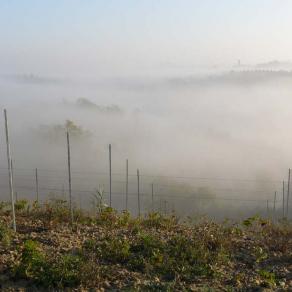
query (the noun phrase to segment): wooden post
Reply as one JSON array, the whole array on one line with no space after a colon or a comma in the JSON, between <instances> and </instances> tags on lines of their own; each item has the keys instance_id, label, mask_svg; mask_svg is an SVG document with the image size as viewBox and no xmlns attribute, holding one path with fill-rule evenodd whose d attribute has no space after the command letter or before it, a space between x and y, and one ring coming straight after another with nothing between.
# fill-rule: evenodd
<instances>
[{"instance_id":1,"label":"wooden post","mask_svg":"<svg viewBox=\"0 0 292 292\"><path fill-rule=\"evenodd\" d=\"M111 144L109 144L109 195L110 203L110 207L112 207L112 165L110 164L112 163L111 159L112 161L111 156Z\"/></svg>"},{"instance_id":2,"label":"wooden post","mask_svg":"<svg viewBox=\"0 0 292 292\"><path fill-rule=\"evenodd\" d=\"M152 203L152 211L154 214L154 187L153 182L151 186L152 191L152 195L151 199Z\"/></svg>"},{"instance_id":3,"label":"wooden post","mask_svg":"<svg viewBox=\"0 0 292 292\"><path fill-rule=\"evenodd\" d=\"M286 217L288 220L288 207L289 203L290 189L290 180L291 174L291 170L289 167L288 178L288 185L287 196L286 211Z\"/></svg>"},{"instance_id":4,"label":"wooden post","mask_svg":"<svg viewBox=\"0 0 292 292\"><path fill-rule=\"evenodd\" d=\"M273 212L273 216L275 222L276 219L276 202L277 192L275 192L274 197Z\"/></svg>"},{"instance_id":5,"label":"wooden post","mask_svg":"<svg viewBox=\"0 0 292 292\"><path fill-rule=\"evenodd\" d=\"M36 190L36 201L38 205L39 202L39 189L38 174L38 170L36 167L35 172L35 176Z\"/></svg>"},{"instance_id":6,"label":"wooden post","mask_svg":"<svg viewBox=\"0 0 292 292\"><path fill-rule=\"evenodd\" d=\"M69 193L69 204L71 219L71 225L73 225L73 212L72 197L72 193L71 176L71 161L70 144L70 140L69 133L67 130L67 145L68 163L68 175Z\"/></svg>"},{"instance_id":7,"label":"wooden post","mask_svg":"<svg viewBox=\"0 0 292 292\"><path fill-rule=\"evenodd\" d=\"M126 159L126 211L128 211L128 159Z\"/></svg>"},{"instance_id":8,"label":"wooden post","mask_svg":"<svg viewBox=\"0 0 292 292\"><path fill-rule=\"evenodd\" d=\"M140 218L141 213L140 204L140 180L139 169L137 169L137 186L138 202L138 215Z\"/></svg>"},{"instance_id":9,"label":"wooden post","mask_svg":"<svg viewBox=\"0 0 292 292\"><path fill-rule=\"evenodd\" d=\"M7 113L6 109L4 109L5 127L6 137L7 155L8 165L9 181L9 185L11 204L12 213L13 225L13 230L16 231L16 220L15 216L14 199L13 184L13 180L11 166L11 155L10 151L9 134L8 126Z\"/></svg>"},{"instance_id":10,"label":"wooden post","mask_svg":"<svg viewBox=\"0 0 292 292\"><path fill-rule=\"evenodd\" d=\"M282 214L283 220L285 216L285 182L283 181L282 185L283 199Z\"/></svg>"},{"instance_id":11,"label":"wooden post","mask_svg":"<svg viewBox=\"0 0 292 292\"><path fill-rule=\"evenodd\" d=\"M164 200L164 214L167 215L167 202L168 201Z\"/></svg>"}]
</instances>

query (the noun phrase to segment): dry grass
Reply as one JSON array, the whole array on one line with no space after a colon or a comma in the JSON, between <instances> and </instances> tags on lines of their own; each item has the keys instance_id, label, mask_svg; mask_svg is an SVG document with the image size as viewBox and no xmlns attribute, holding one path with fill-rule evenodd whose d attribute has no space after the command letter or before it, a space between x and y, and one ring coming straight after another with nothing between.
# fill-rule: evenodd
<instances>
[{"instance_id":1,"label":"dry grass","mask_svg":"<svg viewBox=\"0 0 292 292\"><path fill-rule=\"evenodd\" d=\"M113 210L107 208L93 216L89 216L75 209L77 223L71 228L69 224L69 213L64 202L56 201L28 209L26 206L18 208L17 213L18 232L13 234L8 227L10 220L9 211L2 210L0 217L0 269L2 289L13 290L20 287L31 289L71 289L78 290L93 288L102 291L106 290L143 291L210 291L210 289L225 291L241 291L262 289L265 287L282 290L292 289L292 227L287 221L275 224L257 217L247 219L244 223L221 224L205 220L193 223L181 223L175 216L165 217L153 212L144 218L133 218L127 213L119 214Z\"/></svg>"}]
</instances>

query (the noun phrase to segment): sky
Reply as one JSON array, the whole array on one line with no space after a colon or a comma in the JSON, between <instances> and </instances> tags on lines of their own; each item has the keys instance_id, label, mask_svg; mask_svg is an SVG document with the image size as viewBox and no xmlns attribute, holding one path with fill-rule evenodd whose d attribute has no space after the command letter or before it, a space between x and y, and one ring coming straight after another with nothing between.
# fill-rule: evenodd
<instances>
[{"instance_id":1,"label":"sky","mask_svg":"<svg viewBox=\"0 0 292 292\"><path fill-rule=\"evenodd\" d=\"M172 74L187 74L199 68L234 65L239 58L244 63L258 63L273 60L292 60L291 18L292 4L290 0L150 0L51 0L47 1L31 0L0 0L0 73L5 74L26 73L55 76L110 76Z\"/></svg>"}]
</instances>

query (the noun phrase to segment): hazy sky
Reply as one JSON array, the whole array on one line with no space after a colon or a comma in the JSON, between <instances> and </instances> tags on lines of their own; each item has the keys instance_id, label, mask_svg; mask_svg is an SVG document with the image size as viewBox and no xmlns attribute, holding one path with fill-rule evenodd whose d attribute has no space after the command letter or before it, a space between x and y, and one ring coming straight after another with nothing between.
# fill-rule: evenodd
<instances>
[{"instance_id":1,"label":"hazy sky","mask_svg":"<svg viewBox=\"0 0 292 292\"><path fill-rule=\"evenodd\" d=\"M244 63L253 63L274 60L292 60L292 41L291 37L292 19L292 1L288 0L141 0L51 0L44 1L33 0L0 0L0 73L30 73L46 75L74 75L79 76L106 75L119 76L135 74L147 74L189 72L202 66L233 65L239 58Z\"/></svg>"}]
</instances>

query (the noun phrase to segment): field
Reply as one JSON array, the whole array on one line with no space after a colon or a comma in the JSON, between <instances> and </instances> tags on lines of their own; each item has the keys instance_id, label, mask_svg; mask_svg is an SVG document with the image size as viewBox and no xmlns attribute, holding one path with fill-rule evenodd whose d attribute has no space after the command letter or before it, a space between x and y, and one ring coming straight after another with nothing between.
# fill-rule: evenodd
<instances>
[{"instance_id":1,"label":"field","mask_svg":"<svg viewBox=\"0 0 292 292\"><path fill-rule=\"evenodd\" d=\"M217 223L205 218L194 220L188 219L182 220L174 215L164 216L158 213L151 213L139 218L132 218L128 212L120 213L105 207L97 208L95 214L88 214L80 210L74 209L74 224L70 225L70 216L66 201L55 199L40 205L28 206L26 201L16 202L17 233L13 232L10 227L11 221L10 211L4 202L1 206L0 224L0 282L2 291L11 291L19 289L34 291L66 289L77 291L82 291L92 288L96 291L267 291L272 290L283 291L292 290L292 225L286 221L276 222L255 216L240 222L229 221Z\"/></svg>"}]
</instances>

